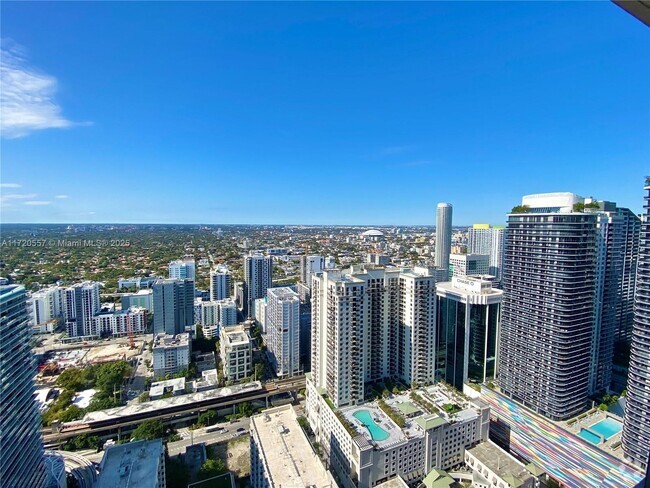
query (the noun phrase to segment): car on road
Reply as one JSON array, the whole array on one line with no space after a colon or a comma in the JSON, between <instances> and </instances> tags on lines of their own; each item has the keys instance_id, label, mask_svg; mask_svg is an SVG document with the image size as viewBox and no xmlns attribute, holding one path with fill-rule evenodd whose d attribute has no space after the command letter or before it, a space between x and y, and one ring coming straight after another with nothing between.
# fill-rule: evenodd
<instances>
[{"instance_id":1,"label":"car on road","mask_svg":"<svg viewBox=\"0 0 650 488\"><path fill-rule=\"evenodd\" d=\"M242 427L238 428L236 431L237 433L241 433L246 431L247 430Z\"/></svg>"}]
</instances>

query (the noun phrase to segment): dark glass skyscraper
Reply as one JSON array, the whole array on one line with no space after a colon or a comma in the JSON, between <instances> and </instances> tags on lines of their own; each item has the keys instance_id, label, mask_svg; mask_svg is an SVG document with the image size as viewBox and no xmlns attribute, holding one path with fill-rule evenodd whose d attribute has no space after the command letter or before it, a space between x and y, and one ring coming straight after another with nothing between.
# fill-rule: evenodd
<instances>
[{"instance_id":1,"label":"dark glass skyscraper","mask_svg":"<svg viewBox=\"0 0 650 488\"><path fill-rule=\"evenodd\" d=\"M5 488L38 488L44 486L45 478L43 451L40 428L40 417L37 403L34 394L34 382L35 366L30 344L30 330L26 305L26 295L24 287L15 285L0 286L0 403L2 410L0 417L0 487Z\"/></svg>"},{"instance_id":2,"label":"dark glass skyscraper","mask_svg":"<svg viewBox=\"0 0 650 488\"><path fill-rule=\"evenodd\" d=\"M627 459L632 461L637 465L647 469L650 452L650 179L647 178L645 188L645 210L641 226L640 244L636 283L635 308L634 325L632 334L631 351L628 380L628 392L626 400L625 419L622 440L623 450Z\"/></svg>"}]
</instances>

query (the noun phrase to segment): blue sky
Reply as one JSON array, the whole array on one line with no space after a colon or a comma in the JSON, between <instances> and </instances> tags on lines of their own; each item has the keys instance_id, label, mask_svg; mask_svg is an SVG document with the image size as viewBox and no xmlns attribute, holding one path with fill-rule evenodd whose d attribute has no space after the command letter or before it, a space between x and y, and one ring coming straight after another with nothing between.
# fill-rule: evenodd
<instances>
[{"instance_id":1,"label":"blue sky","mask_svg":"<svg viewBox=\"0 0 650 488\"><path fill-rule=\"evenodd\" d=\"M650 96L642 83L650 78L650 31L611 2L447 3L46 3L2 2L2 222L112 222L364 224L434 224L436 202L446 201L454 204L454 224L499 223L524 194L551 191L570 191L616 201L639 212L642 204L642 177L650 172Z\"/></svg>"}]
</instances>

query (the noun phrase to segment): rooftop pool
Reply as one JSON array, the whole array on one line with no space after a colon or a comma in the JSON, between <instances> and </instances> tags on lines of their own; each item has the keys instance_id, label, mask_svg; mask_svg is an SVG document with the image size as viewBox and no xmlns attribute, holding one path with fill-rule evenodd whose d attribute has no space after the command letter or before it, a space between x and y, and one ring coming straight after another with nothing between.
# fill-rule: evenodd
<instances>
[{"instance_id":1,"label":"rooftop pool","mask_svg":"<svg viewBox=\"0 0 650 488\"><path fill-rule=\"evenodd\" d=\"M587 429L581 428L580 433L579 431L578 436L585 440L595 445L599 445L601 442L601 437L595 434L594 433Z\"/></svg>"},{"instance_id":2,"label":"rooftop pool","mask_svg":"<svg viewBox=\"0 0 650 488\"><path fill-rule=\"evenodd\" d=\"M622 430L623 426L621 422L610 417L608 417L590 426L589 425L589 429L594 432L601 435L606 440L620 432Z\"/></svg>"},{"instance_id":3,"label":"rooftop pool","mask_svg":"<svg viewBox=\"0 0 650 488\"><path fill-rule=\"evenodd\" d=\"M362 422L371 435L372 440L378 441L382 441L388 439L389 434L376 423L368 410L358 410L352 415L361 422Z\"/></svg>"},{"instance_id":4,"label":"rooftop pool","mask_svg":"<svg viewBox=\"0 0 650 488\"><path fill-rule=\"evenodd\" d=\"M586 428L582 428L578 434L578 436L595 445L598 445L607 440L621 431L623 427L621 422L610 417L608 417Z\"/></svg>"}]
</instances>

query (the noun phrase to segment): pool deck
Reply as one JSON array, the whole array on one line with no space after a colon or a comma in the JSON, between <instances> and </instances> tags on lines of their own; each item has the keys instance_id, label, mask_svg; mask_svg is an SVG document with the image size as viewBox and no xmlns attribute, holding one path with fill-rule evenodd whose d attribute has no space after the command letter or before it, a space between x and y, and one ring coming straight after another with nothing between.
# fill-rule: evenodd
<instances>
[{"instance_id":1,"label":"pool deck","mask_svg":"<svg viewBox=\"0 0 650 488\"><path fill-rule=\"evenodd\" d=\"M560 422L555 422L555 424L588 442L587 440L578 435L582 429L588 429L598 436L600 434L589 427L609 417L622 424L624 419L610 412L603 411L596 409L595 411L569 425L568 422L572 420ZM623 460L624 458L622 449L620 445L622 430L603 442L593 445L611 455ZM611 447L616 444L620 444L614 448Z\"/></svg>"},{"instance_id":2,"label":"pool deck","mask_svg":"<svg viewBox=\"0 0 650 488\"><path fill-rule=\"evenodd\" d=\"M346 407L340 410L345 417L356 430L370 442L375 444L379 447L385 447L406 440L404 432L377 406L375 402L369 402L361 405ZM380 441L373 440L371 434L363 423L354 416L355 413L364 410L368 411L373 419L379 427L388 433L388 438L384 440Z\"/></svg>"}]
</instances>

